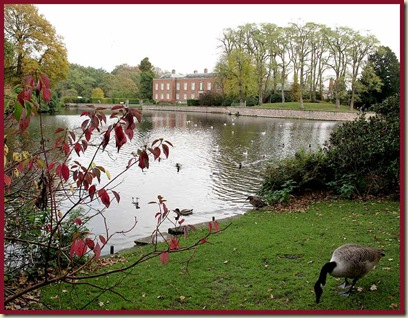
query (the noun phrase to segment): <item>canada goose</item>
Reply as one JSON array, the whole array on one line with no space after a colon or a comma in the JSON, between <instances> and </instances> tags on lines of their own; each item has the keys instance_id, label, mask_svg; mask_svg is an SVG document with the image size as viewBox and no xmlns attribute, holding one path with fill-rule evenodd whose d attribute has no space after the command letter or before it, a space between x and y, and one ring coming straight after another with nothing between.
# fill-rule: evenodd
<instances>
[{"instance_id":1,"label":"canada goose","mask_svg":"<svg viewBox=\"0 0 408 318\"><path fill-rule=\"evenodd\" d=\"M364 276L376 266L382 256L386 255L379 249L370 247L366 247L356 244L344 244L336 249L333 253L331 259L322 268L319 277L314 286L316 297L316 303L319 303L323 290L323 286L325 285L327 273L334 277L344 277L345 279L344 283L342 284L344 288L350 286L347 278L353 279L351 286L348 290L341 294L347 295L349 294L358 280Z\"/></svg>"},{"instance_id":2,"label":"canada goose","mask_svg":"<svg viewBox=\"0 0 408 318\"><path fill-rule=\"evenodd\" d=\"M263 200L257 197L252 196L248 196L246 200L249 200L249 203L257 210L262 207L266 206L266 203L262 201Z\"/></svg>"}]
</instances>

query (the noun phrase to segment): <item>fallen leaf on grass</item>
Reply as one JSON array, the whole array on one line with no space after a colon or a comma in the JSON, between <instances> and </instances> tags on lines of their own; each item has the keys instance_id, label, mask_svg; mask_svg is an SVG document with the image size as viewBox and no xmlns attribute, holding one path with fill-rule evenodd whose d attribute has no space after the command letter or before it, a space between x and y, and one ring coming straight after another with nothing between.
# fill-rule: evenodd
<instances>
[{"instance_id":1,"label":"fallen leaf on grass","mask_svg":"<svg viewBox=\"0 0 408 318\"><path fill-rule=\"evenodd\" d=\"M180 296L179 299L180 301L184 301L185 300L185 296Z\"/></svg>"},{"instance_id":2,"label":"fallen leaf on grass","mask_svg":"<svg viewBox=\"0 0 408 318\"><path fill-rule=\"evenodd\" d=\"M374 283L370 288L371 291L373 291L377 290L377 287Z\"/></svg>"}]
</instances>

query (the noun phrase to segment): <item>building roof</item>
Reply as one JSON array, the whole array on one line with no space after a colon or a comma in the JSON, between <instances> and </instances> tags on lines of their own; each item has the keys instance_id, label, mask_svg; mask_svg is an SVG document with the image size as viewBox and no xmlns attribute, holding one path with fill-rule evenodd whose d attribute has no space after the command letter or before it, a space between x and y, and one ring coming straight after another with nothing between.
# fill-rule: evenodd
<instances>
[{"instance_id":1,"label":"building roof","mask_svg":"<svg viewBox=\"0 0 408 318\"><path fill-rule=\"evenodd\" d=\"M160 79L182 78L211 78L216 76L216 74L212 72L213 73L208 73L206 68L204 71L205 72L199 73L196 71L193 72L195 73L185 74L180 74L179 72L177 75L174 69L170 74L170 72L160 76Z\"/></svg>"},{"instance_id":2,"label":"building roof","mask_svg":"<svg viewBox=\"0 0 408 318\"><path fill-rule=\"evenodd\" d=\"M187 78L207 78L214 77L215 75L215 73L190 73L192 74L188 74L184 77Z\"/></svg>"},{"instance_id":3,"label":"building roof","mask_svg":"<svg viewBox=\"0 0 408 318\"><path fill-rule=\"evenodd\" d=\"M160 79L178 78L182 78L186 76L183 74L167 73L165 74L161 76L160 75Z\"/></svg>"}]
</instances>

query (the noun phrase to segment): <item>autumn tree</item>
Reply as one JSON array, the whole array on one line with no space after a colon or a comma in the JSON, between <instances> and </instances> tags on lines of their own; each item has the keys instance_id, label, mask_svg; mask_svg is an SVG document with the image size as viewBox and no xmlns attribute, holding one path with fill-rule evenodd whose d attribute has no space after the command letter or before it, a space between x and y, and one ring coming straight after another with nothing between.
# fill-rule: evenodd
<instances>
[{"instance_id":1,"label":"autumn tree","mask_svg":"<svg viewBox=\"0 0 408 318\"><path fill-rule=\"evenodd\" d=\"M324 34L326 38L326 42L328 45L330 55L330 59L328 63L335 75L334 84L334 96L335 100L336 108L340 108L340 101L346 97L346 83L347 67L349 64L350 56L347 54L351 44L351 37L353 30L349 28L345 27L336 27L334 30L329 28L325 30Z\"/></svg>"},{"instance_id":2,"label":"autumn tree","mask_svg":"<svg viewBox=\"0 0 408 318\"><path fill-rule=\"evenodd\" d=\"M288 29L281 27L277 29L277 40L270 44L270 48L271 52L270 55L275 54L279 60L277 64L280 70L280 84L281 98L283 105L285 102L285 84L287 80L289 71L290 64L291 62L287 55L287 53L289 46L289 42Z\"/></svg>"},{"instance_id":3,"label":"autumn tree","mask_svg":"<svg viewBox=\"0 0 408 318\"><path fill-rule=\"evenodd\" d=\"M254 71L254 67L252 64L251 57L248 53L245 47L245 34L243 28L236 30L228 29L224 31L223 36L220 40L222 49L225 56L223 60L226 64L226 75L228 80L226 84L227 94L238 96L240 105L244 105L244 98L249 95L252 95L254 88L254 81L253 77Z\"/></svg>"},{"instance_id":4,"label":"autumn tree","mask_svg":"<svg viewBox=\"0 0 408 318\"><path fill-rule=\"evenodd\" d=\"M356 93L357 87L358 77L364 64L365 59L367 58L369 54L373 52L376 47L378 40L373 35L369 35L365 36L357 32L352 32L351 35L352 38L348 54L350 57L349 61L351 68L351 79L350 77L351 85L351 91L350 110L354 109L354 104L356 97Z\"/></svg>"},{"instance_id":5,"label":"autumn tree","mask_svg":"<svg viewBox=\"0 0 408 318\"><path fill-rule=\"evenodd\" d=\"M92 98L103 99L104 97L104 93L102 89L98 87L92 90Z\"/></svg>"},{"instance_id":6,"label":"autumn tree","mask_svg":"<svg viewBox=\"0 0 408 318\"><path fill-rule=\"evenodd\" d=\"M262 24L260 29L254 24L248 24L242 27L245 37L244 42L247 50L252 57L254 61L255 76L257 88L258 96L258 104L262 106L263 100L264 86L267 78L268 72L268 62L270 58L270 52L268 49L268 44L272 41L267 38L273 36L273 31L276 27L275 25L267 24Z\"/></svg>"},{"instance_id":7,"label":"autumn tree","mask_svg":"<svg viewBox=\"0 0 408 318\"><path fill-rule=\"evenodd\" d=\"M128 149L122 155L130 156L119 175L111 176L105 167L97 163L101 152L120 152L127 147L134 147L131 142L137 125L141 120L141 110L123 105L114 105L109 111L102 107L89 106L81 115L81 122L78 127L59 127L52 136L45 136L41 113L39 113L38 129L40 140L39 144L31 142L30 147L25 147L19 142L10 142L18 137L26 135L32 116L37 116L39 104L51 102L51 84L46 74L37 74L25 77L23 89L16 97L13 112L5 119L4 168L4 226L5 276L4 309L13 310L28 302L38 301L38 290L45 286L56 283L69 285L86 284L90 289L105 293L109 291L120 295L120 283L128 270L149 259L157 257L162 264L166 264L174 253L193 250L206 242L209 236L220 230L217 221L209 221L209 232L190 245L186 245L175 235L166 236L159 230L164 221L170 221L178 231L186 235L196 227L183 223L184 219L173 220L164 197L157 195L157 213L151 217L156 220L156 226L152 233L152 251L127 264L95 273L92 266L100 258L102 250L116 233L110 231L104 213L113 204L120 204L121 196L115 190L118 180L134 166L147 170L155 160L168 157L172 146L170 141L160 138L133 150ZM80 206L87 206L91 210L91 204L98 205L97 213L93 217L100 217L106 228L100 233L93 233L86 227L90 218L81 213ZM124 274L109 286L97 279L115 273ZM120 233L125 234L137 225L136 221ZM87 304L97 300L90 292ZM89 152L91 160L82 160ZM158 238L164 239L162 244Z\"/></svg>"},{"instance_id":8,"label":"autumn tree","mask_svg":"<svg viewBox=\"0 0 408 318\"><path fill-rule=\"evenodd\" d=\"M47 73L53 84L55 84L67 77L69 65L67 58L67 51L61 37L56 32L54 28L43 16L38 13L38 9L33 5L29 4L6 4L4 7L4 28L5 46L11 44L13 48L12 52L7 49L8 63L5 71L8 75L7 80L13 85L23 82L24 76L29 73L37 71ZM11 59L10 54L13 54Z\"/></svg>"}]
</instances>

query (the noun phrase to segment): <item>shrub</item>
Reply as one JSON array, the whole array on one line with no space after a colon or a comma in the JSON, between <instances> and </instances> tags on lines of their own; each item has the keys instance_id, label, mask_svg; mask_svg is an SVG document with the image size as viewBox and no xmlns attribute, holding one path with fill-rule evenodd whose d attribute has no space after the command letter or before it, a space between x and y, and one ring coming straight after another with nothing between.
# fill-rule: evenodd
<instances>
[{"instance_id":1,"label":"shrub","mask_svg":"<svg viewBox=\"0 0 408 318\"><path fill-rule=\"evenodd\" d=\"M288 194L300 194L317 190L327 189L327 184L330 180L332 173L327 164L327 157L321 149L317 152L308 152L303 149L296 152L294 156L283 160L276 164L269 165L265 174L265 180L261 188L260 193L266 200L276 197L280 198L285 197L285 201L288 197Z\"/></svg>"},{"instance_id":2,"label":"shrub","mask_svg":"<svg viewBox=\"0 0 408 318\"><path fill-rule=\"evenodd\" d=\"M201 95L199 99L199 102L200 106L221 106L222 104L222 96L220 93L209 91L207 91Z\"/></svg>"},{"instance_id":3,"label":"shrub","mask_svg":"<svg viewBox=\"0 0 408 318\"><path fill-rule=\"evenodd\" d=\"M246 106L253 106L258 105L259 101L258 97L252 96L251 96L247 98L246 101Z\"/></svg>"},{"instance_id":4,"label":"shrub","mask_svg":"<svg viewBox=\"0 0 408 318\"><path fill-rule=\"evenodd\" d=\"M394 194L399 195L399 157L400 147L399 136L400 132L399 111L399 95L389 98L375 107L377 115L366 120L363 115L356 120L352 122L344 124L331 134L327 147L328 163L334 173L334 180L330 185L338 192L342 192L346 189L354 195L362 196L373 195L385 195Z\"/></svg>"},{"instance_id":5,"label":"shrub","mask_svg":"<svg viewBox=\"0 0 408 318\"><path fill-rule=\"evenodd\" d=\"M187 106L198 106L200 105L199 100L195 99L187 99Z\"/></svg>"}]
</instances>

